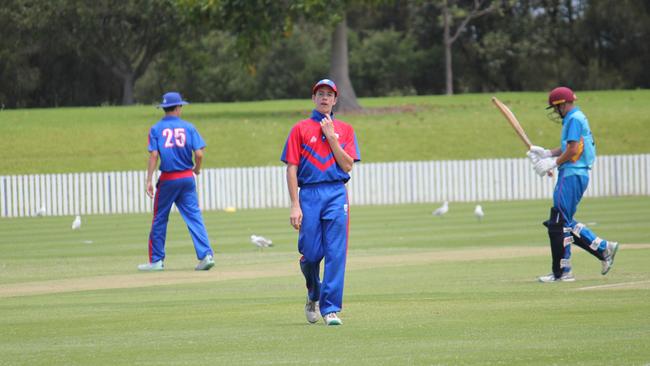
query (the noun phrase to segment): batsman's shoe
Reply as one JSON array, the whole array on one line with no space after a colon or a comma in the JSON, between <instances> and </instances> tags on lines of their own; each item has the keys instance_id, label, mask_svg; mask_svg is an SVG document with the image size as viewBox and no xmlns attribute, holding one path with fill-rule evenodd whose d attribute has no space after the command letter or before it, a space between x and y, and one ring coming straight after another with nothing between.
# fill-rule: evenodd
<instances>
[{"instance_id":1,"label":"batsman's shoe","mask_svg":"<svg viewBox=\"0 0 650 366\"><path fill-rule=\"evenodd\" d=\"M323 318L327 326L343 325L341 320L337 315L337 314L333 312L325 315Z\"/></svg>"},{"instance_id":2,"label":"batsman's shoe","mask_svg":"<svg viewBox=\"0 0 650 366\"><path fill-rule=\"evenodd\" d=\"M142 264L138 265L138 270L141 271L163 271L164 269L164 265L162 260L160 260L156 262Z\"/></svg>"},{"instance_id":3,"label":"batsman's shoe","mask_svg":"<svg viewBox=\"0 0 650 366\"><path fill-rule=\"evenodd\" d=\"M318 301L311 301L308 295L307 300L305 306L305 315L308 322L313 324L317 322L318 320L319 315L318 310Z\"/></svg>"},{"instance_id":4,"label":"batsman's shoe","mask_svg":"<svg viewBox=\"0 0 650 366\"><path fill-rule=\"evenodd\" d=\"M538 281L543 283L560 282L574 282L575 278L572 272L564 272L560 278L556 278L554 274L552 273L551 273L547 275L538 277Z\"/></svg>"},{"instance_id":5,"label":"batsman's shoe","mask_svg":"<svg viewBox=\"0 0 650 366\"><path fill-rule=\"evenodd\" d=\"M619 242L608 242L604 254L605 259L601 261L602 268L601 273L602 275L606 275L612 268L615 256L619 247Z\"/></svg>"},{"instance_id":6,"label":"batsman's shoe","mask_svg":"<svg viewBox=\"0 0 650 366\"><path fill-rule=\"evenodd\" d=\"M196 271L200 271L204 270L206 271L212 268L215 264L212 254L208 254L199 262L195 268Z\"/></svg>"}]
</instances>

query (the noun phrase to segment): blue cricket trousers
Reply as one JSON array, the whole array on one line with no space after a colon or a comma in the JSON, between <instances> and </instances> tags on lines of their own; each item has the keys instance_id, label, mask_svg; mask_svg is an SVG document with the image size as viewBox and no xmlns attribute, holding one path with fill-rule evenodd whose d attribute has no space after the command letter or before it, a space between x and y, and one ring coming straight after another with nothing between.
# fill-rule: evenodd
<instances>
[{"instance_id":1,"label":"blue cricket trousers","mask_svg":"<svg viewBox=\"0 0 650 366\"><path fill-rule=\"evenodd\" d=\"M343 182L304 185L300 188L299 196L303 217L298 240L298 248L302 256L300 260L301 270L305 276L309 299L313 301L318 300L321 315L341 311L342 305L348 238L349 219L347 190ZM322 284L320 280L320 263L324 257L325 263Z\"/></svg>"},{"instance_id":2,"label":"blue cricket trousers","mask_svg":"<svg viewBox=\"0 0 650 366\"><path fill-rule=\"evenodd\" d=\"M564 176L564 170L560 170L553 197L554 206L562 215L564 220L565 234L565 253L563 259L568 260L571 256L571 246L569 245L572 241L571 232L577 233L589 243L590 243L593 250L603 251L608 243L598 237L586 226L577 222L574 217L582 197L588 186L589 181L589 177L585 175L574 175ZM564 271L569 271L571 267L566 267Z\"/></svg>"},{"instance_id":3,"label":"blue cricket trousers","mask_svg":"<svg viewBox=\"0 0 650 366\"><path fill-rule=\"evenodd\" d=\"M153 263L165 258L165 241L169 214L173 203L175 203L188 228L196 251L197 259L202 259L208 254L213 254L199 207L195 181L191 171L169 173L163 172L158 180L156 193L154 199L154 208L151 232L149 238L149 260Z\"/></svg>"}]
</instances>

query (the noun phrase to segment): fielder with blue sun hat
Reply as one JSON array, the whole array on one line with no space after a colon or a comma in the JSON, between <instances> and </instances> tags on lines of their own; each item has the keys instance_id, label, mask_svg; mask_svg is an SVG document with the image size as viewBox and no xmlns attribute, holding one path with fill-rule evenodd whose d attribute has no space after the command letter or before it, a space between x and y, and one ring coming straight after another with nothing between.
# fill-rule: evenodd
<instances>
[{"instance_id":1,"label":"fielder with blue sun hat","mask_svg":"<svg viewBox=\"0 0 650 366\"><path fill-rule=\"evenodd\" d=\"M199 175L204 154L205 142L192 124L180 118L183 106L188 104L178 92L169 92L164 94L158 107L163 109L165 116L150 128L148 150L150 154L147 170L146 192L149 197L154 199L153 217L149 240L149 262L138 266L140 271L164 271L166 233L169 214L173 203L175 204L188 227L199 262L195 268L197 270L208 270L214 266L213 252L199 207L194 174ZM160 175L157 181L155 195L152 180L154 171L158 164L160 158Z\"/></svg>"}]
</instances>

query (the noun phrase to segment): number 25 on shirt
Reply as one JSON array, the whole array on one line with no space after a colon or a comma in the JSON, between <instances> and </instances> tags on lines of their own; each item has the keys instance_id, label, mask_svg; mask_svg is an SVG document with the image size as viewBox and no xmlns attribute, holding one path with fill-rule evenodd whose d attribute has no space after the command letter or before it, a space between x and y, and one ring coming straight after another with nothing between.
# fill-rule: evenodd
<instances>
[{"instance_id":1,"label":"number 25 on shirt","mask_svg":"<svg viewBox=\"0 0 650 366\"><path fill-rule=\"evenodd\" d=\"M174 128L173 130L169 128L164 128L162 134L165 139L164 148L172 148L176 146L179 147L184 147L186 140L186 134L184 128Z\"/></svg>"}]
</instances>

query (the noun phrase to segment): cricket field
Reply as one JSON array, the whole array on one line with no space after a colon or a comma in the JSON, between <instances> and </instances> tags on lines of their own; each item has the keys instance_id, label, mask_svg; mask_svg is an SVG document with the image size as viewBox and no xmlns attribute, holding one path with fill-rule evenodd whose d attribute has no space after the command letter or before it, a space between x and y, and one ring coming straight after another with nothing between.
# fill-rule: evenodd
<instances>
[{"instance_id":1,"label":"cricket field","mask_svg":"<svg viewBox=\"0 0 650 366\"><path fill-rule=\"evenodd\" d=\"M602 277L599 262L575 246L574 271L578 281L571 283L538 284L535 277L550 272L550 255L545 228L540 224L548 215L549 201L481 202L486 216L480 223L473 215L474 203L451 203L449 213L441 218L430 215L436 204L351 207L351 227L342 326L309 325L304 316L305 291L296 249L297 234L288 224L289 209L249 210L203 213L214 248L217 265L210 272L195 272L196 257L187 231L178 213L171 216L168 237L166 271L159 273L139 273L135 266L147 260L147 238L151 219L150 215L84 216L80 230L71 230L72 217L0 219L0 365L496 365L649 365L650 357L650 201L649 197L585 198L576 217L593 228L597 235L622 242L612 272ZM275 246L261 250L249 243L252 233L272 239Z\"/></svg>"}]
</instances>

